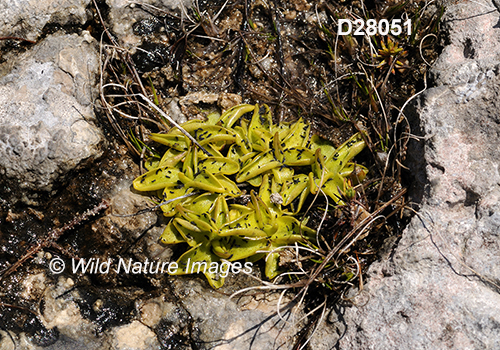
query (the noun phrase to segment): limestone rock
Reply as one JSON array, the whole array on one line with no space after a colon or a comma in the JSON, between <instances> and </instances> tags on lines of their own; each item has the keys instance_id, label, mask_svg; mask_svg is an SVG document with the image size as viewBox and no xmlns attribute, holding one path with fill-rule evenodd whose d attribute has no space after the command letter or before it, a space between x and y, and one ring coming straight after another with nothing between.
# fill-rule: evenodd
<instances>
[{"instance_id":1,"label":"limestone rock","mask_svg":"<svg viewBox=\"0 0 500 350\"><path fill-rule=\"evenodd\" d=\"M500 94L500 45L499 12L487 10L477 2L463 2L449 7L443 21L449 37L449 43L433 68L436 87L425 92L415 106L423 136L422 146L426 184L420 211L412 220L391 256L373 264L369 270L369 278L364 290L352 299L356 305L332 312L330 319L313 340L313 349L322 349L495 349L500 347L500 239L500 138L499 98ZM420 152L415 147L408 152Z\"/></svg>"},{"instance_id":2,"label":"limestone rock","mask_svg":"<svg viewBox=\"0 0 500 350\"><path fill-rule=\"evenodd\" d=\"M44 0L38 1L20 0L0 1L0 12L2 15L0 18L0 37L18 37L33 41L37 40L46 24L50 23L62 25L72 24L81 25L85 23L87 19L86 7L88 6L91 0Z\"/></svg>"},{"instance_id":3,"label":"limestone rock","mask_svg":"<svg viewBox=\"0 0 500 350\"><path fill-rule=\"evenodd\" d=\"M95 41L85 30L81 35L55 34L49 36L31 49L20 56L14 64L5 63L0 69L3 73L0 78L0 172L5 182L4 191L7 199L12 202L22 200L27 203L36 204L38 192L52 192L55 182L62 182L70 171L101 155L103 139L102 132L95 126L92 100L96 95L96 75L98 71L98 55Z\"/></svg>"}]
</instances>

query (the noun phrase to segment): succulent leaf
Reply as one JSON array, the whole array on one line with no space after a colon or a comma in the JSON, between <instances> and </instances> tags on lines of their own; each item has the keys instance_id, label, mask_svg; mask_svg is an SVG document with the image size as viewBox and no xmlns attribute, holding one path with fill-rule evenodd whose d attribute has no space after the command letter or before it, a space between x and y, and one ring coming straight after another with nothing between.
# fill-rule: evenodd
<instances>
[{"instance_id":1,"label":"succulent leaf","mask_svg":"<svg viewBox=\"0 0 500 350\"><path fill-rule=\"evenodd\" d=\"M241 170L235 180L239 183L246 181L274 168L283 165L274 158L274 152L271 150L260 154L255 157L254 161L250 163Z\"/></svg>"},{"instance_id":2,"label":"succulent leaf","mask_svg":"<svg viewBox=\"0 0 500 350\"><path fill-rule=\"evenodd\" d=\"M284 151L283 158L283 164L287 166L304 166L311 165L314 161L314 153L310 150L306 148L302 147L292 147L294 148L289 148Z\"/></svg>"},{"instance_id":3,"label":"succulent leaf","mask_svg":"<svg viewBox=\"0 0 500 350\"><path fill-rule=\"evenodd\" d=\"M362 151L366 145L362 136L360 133L354 135L344 143L327 159L325 163L330 172L337 173L347 164L351 159Z\"/></svg>"},{"instance_id":4,"label":"succulent leaf","mask_svg":"<svg viewBox=\"0 0 500 350\"><path fill-rule=\"evenodd\" d=\"M133 182L133 186L136 190L141 191L153 191L162 189L166 187L174 187L178 185L179 175L183 175L182 174L181 170L177 168L169 168L163 167L161 168L153 169L149 171L137 178Z\"/></svg>"},{"instance_id":5,"label":"succulent leaf","mask_svg":"<svg viewBox=\"0 0 500 350\"><path fill-rule=\"evenodd\" d=\"M163 202L169 201L167 203L162 205L161 208L163 212L164 216L169 217L175 216L177 212L176 209L176 205L180 203L184 199L181 197L192 192L194 188L190 188L184 185L183 184L181 188L180 186L174 187L166 187L163 191Z\"/></svg>"},{"instance_id":6,"label":"succulent leaf","mask_svg":"<svg viewBox=\"0 0 500 350\"><path fill-rule=\"evenodd\" d=\"M288 134L286 138L283 139L282 144L283 148L305 147L309 139L310 129L310 125L300 118L297 122L292 125Z\"/></svg>"},{"instance_id":7,"label":"succulent leaf","mask_svg":"<svg viewBox=\"0 0 500 350\"><path fill-rule=\"evenodd\" d=\"M163 134L151 134L151 139L167 146L164 156L152 158L146 161L147 172L133 181L134 188L140 191L157 191L162 199L161 208L165 216L171 218L160 238L161 242L168 244L186 243L191 247L177 261L179 268L174 274L187 274L203 272L212 287L218 288L223 285L225 275L219 266L242 259L253 262L265 257L265 273L268 278L278 276L279 248L299 242L315 242L316 231L307 226L307 220L301 222L292 216L301 211L309 194L316 194L320 190L332 199L336 205L342 205L345 201L355 197L355 190L352 186L360 183L367 175L368 169L350 161L366 146L362 134L356 134L336 149L330 142L310 133L311 127L307 121L300 119L293 123L274 124L269 108L265 105L239 105L228 110L220 116L216 113L209 114L206 121L192 120L180 126L198 141L207 152L201 150L176 127ZM253 112L251 119L243 115Z\"/></svg>"},{"instance_id":8,"label":"succulent leaf","mask_svg":"<svg viewBox=\"0 0 500 350\"><path fill-rule=\"evenodd\" d=\"M160 239L163 244L174 244L181 243L185 242L185 241L184 237L180 234L174 226L173 221L171 221L166 227L161 236L160 235Z\"/></svg>"},{"instance_id":9,"label":"succulent leaf","mask_svg":"<svg viewBox=\"0 0 500 350\"><path fill-rule=\"evenodd\" d=\"M179 151L185 151L189 148L190 144L190 140L186 136L182 134L161 134L153 133L148 137L154 141L162 144Z\"/></svg>"},{"instance_id":10,"label":"succulent leaf","mask_svg":"<svg viewBox=\"0 0 500 350\"><path fill-rule=\"evenodd\" d=\"M240 169L238 162L234 160L229 159L226 157L208 157L198 162L198 169L215 174L223 174L228 175L237 173Z\"/></svg>"},{"instance_id":11,"label":"succulent leaf","mask_svg":"<svg viewBox=\"0 0 500 350\"><path fill-rule=\"evenodd\" d=\"M236 236L231 237L230 244L230 248L228 252L230 253L229 261L234 261L248 258L256 254L257 251L266 249L270 242L266 239L250 240L246 239Z\"/></svg>"},{"instance_id":12,"label":"succulent leaf","mask_svg":"<svg viewBox=\"0 0 500 350\"><path fill-rule=\"evenodd\" d=\"M230 128L233 126L233 125L241 116L254 110L256 107L255 105L243 104L244 105L239 105L231 108L221 115L220 120L220 124L225 127Z\"/></svg>"}]
</instances>

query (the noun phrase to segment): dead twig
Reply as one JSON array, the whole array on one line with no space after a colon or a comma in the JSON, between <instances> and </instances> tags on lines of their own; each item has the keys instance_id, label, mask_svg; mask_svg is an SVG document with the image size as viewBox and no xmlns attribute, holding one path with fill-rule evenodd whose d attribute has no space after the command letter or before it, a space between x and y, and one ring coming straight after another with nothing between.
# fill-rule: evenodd
<instances>
[{"instance_id":1,"label":"dead twig","mask_svg":"<svg viewBox=\"0 0 500 350\"><path fill-rule=\"evenodd\" d=\"M14 40L27 42L32 44L36 44L36 41L34 41L18 37L12 36L8 36L6 37L0 37L0 40Z\"/></svg>"},{"instance_id":2,"label":"dead twig","mask_svg":"<svg viewBox=\"0 0 500 350\"><path fill-rule=\"evenodd\" d=\"M22 265L22 264L44 248L51 246L59 250L67 253L67 251L56 243L59 238L66 232L72 229L83 222L96 215L101 211L109 207L109 203L107 200L103 199L98 205L78 216L60 228L54 229L48 233L47 237L27 251L21 258L0 274L0 279L1 279L9 275Z\"/></svg>"}]
</instances>

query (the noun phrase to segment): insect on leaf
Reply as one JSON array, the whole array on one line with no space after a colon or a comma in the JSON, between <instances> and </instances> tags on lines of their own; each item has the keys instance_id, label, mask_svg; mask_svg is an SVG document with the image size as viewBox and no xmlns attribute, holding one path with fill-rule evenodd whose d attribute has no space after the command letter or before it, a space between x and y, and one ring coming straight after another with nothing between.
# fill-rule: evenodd
<instances>
[{"instance_id":1,"label":"insect on leaf","mask_svg":"<svg viewBox=\"0 0 500 350\"><path fill-rule=\"evenodd\" d=\"M297 147L295 148L291 148L285 149L283 156L283 164L289 166L304 166L311 165L314 161L314 154L309 149L301 147Z\"/></svg>"},{"instance_id":2,"label":"insect on leaf","mask_svg":"<svg viewBox=\"0 0 500 350\"><path fill-rule=\"evenodd\" d=\"M269 243L267 239L249 240L235 236L230 238L231 239L229 244L231 248L227 251L230 253L230 257L228 257L228 260L233 261L244 259L253 256L257 251L266 249Z\"/></svg>"},{"instance_id":3,"label":"insect on leaf","mask_svg":"<svg viewBox=\"0 0 500 350\"><path fill-rule=\"evenodd\" d=\"M183 175L179 169L175 168L169 168L165 167L151 170L137 178L133 181L133 185L136 190L141 191L153 191L165 188L166 187L173 187L178 185L179 175Z\"/></svg>"},{"instance_id":4,"label":"insect on leaf","mask_svg":"<svg viewBox=\"0 0 500 350\"><path fill-rule=\"evenodd\" d=\"M342 167L361 151L363 150L366 145L362 136L361 133L357 133L348 140L337 149L325 163L330 172L338 173Z\"/></svg>"},{"instance_id":5,"label":"insect on leaf","mask_svg":"<svg viewBox=\"0 0 500 350\"><path fill-rule=\"evenodd\" d=\"M258 155L253 162L250 163L242 169L238 174L236 181L239 183L255 177L265 172L274 168L282 165L279 161L275 160L273 151L269 150Z\"/></svg>"}]
</instances>

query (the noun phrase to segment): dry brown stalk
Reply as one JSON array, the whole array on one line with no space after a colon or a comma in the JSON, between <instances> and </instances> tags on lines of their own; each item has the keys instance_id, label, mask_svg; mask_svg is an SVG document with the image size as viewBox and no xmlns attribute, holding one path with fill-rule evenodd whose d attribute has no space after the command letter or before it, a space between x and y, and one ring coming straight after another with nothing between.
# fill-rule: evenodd
<instances>
[{"instance_id":1,"label":"dry brown stalk","mask_svg":"<svg viewBox=\"0 0 500 350\"><path fill-rule=\"evenodd\" d=\"M98 205L93 208L86 211L82 214L73 218L74 219L59 228L51 230L48 234L47 237L31 248L18 260L4 271L5 272L0 273L0 279L9 275L22 265L22 264L44 248L51 246L67 254L67 251L56 243L59 238L67 231L72 229L81 223L96 215L101 211L109 207L109 203L107 200L103 199Z\"/></svg>"}]
</instances>

